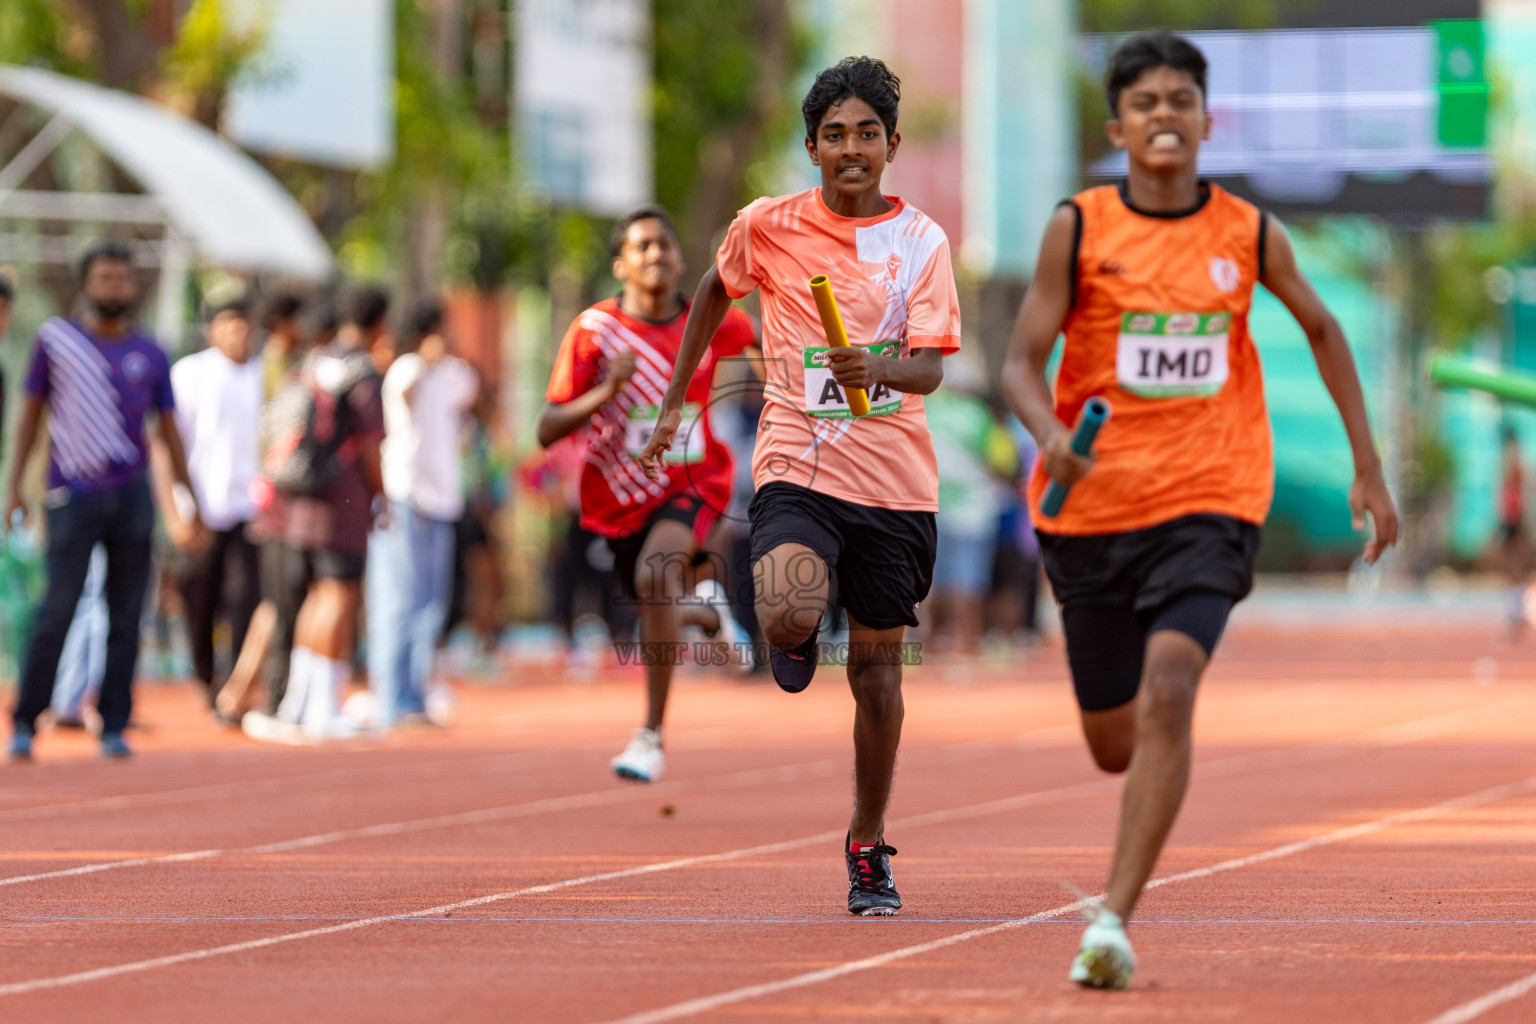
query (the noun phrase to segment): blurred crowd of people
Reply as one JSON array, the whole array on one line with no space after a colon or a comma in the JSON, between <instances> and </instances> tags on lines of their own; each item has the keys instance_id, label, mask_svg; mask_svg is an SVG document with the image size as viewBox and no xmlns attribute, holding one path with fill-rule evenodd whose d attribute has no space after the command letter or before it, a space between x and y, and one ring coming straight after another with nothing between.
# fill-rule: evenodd
<instances>
[{"instance_id":1,"label":"blurred crowd of people","mask_svg":"<svg viewBox=\"0 0 1536 1024\"><path fill-rule=\"evenodd\" d=\"M44 586L22 653L10 757L28 758L41 715L63 726L86 724L92 692L104 756L124 757L146 599L153 592L180 608L193 674L215 716L260 740L297 743L392 727L406 720L441 722L452 713L449 691L433 684L434 658L455 610L486 604L485 594L465 598L463 582L495 591L488 510L475 492L484 482L463 466L482 452L488 402L480 373L455 353L441 301L420 299L391 320L388 294L367 286L308 298L284 291L223 301L204 315L205 348L175 361L133 320L139 289L128 250L108 242L91 248L80 262L81 300L71 315L45 321L31 351L7 491L6 522L20 528L31 518L45 519ZM40 503L32 499L26 468L46 424L49 454ZM361 622L367 639L368 690L346 702ZM9 316L8 285L0 294L0 316Z\"/></svg>"},{"instance_id":2,"label":"blurred crowd of people","mask_svg":"<svg viewBox=\"0 0 1536 1024\"><path fill-rule=\"evenodd\" d=\"M614 642L637 636L638 608L623 595L610 546L580 523L578 481L591 435L580 430L530 457L511 479L488 456L494 400L477 369L456 354L441 301L423 298L392 314L390 295L367 285L315 297L284 291L231 298L204 311L201 347L173 362L134 318L139 286L127 249L103 242L80 263L80 300L72 313L43 323L30 354L7 492L7 522L45 519L42 590L21 655L11 758L27 758L42 715L59 727L97 728L105 755L124 756L142 633L164 651L170 610L185 628L186 664L216 718L260 740L295 744L451 717L452 692L436 682L436 656L452 623L468 619L486 650L498 644L502 588L493 515L513 483L543 493L553 511L546 571L548 607L576 671L613 665ZM938 568L922 635L931 656L1017 655L1035 637L1038 557L1021 486L1034 457L1034 443L974 370L957 360L951 379L927 404L939 456L941 508ZM716 432L735 455L735 493L708 541L738 622L757 641L747 530L761 385L746 372L710 413ZM50 455L40 503L29 499L28 458L46 435ZM9 318L12 288L0 277L0 334ZM366 667L367 690L347 698L356 667Z\"/></svg>"}]
</instances>

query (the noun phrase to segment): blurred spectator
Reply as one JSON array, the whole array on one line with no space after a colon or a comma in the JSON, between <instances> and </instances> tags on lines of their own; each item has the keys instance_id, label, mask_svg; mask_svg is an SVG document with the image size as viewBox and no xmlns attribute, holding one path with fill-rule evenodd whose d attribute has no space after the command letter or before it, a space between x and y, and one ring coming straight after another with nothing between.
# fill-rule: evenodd
<instances>
[{"instance_id":1,"label":"blurred spectator","mask_svg":"<svg viewBox=\"0 0 1536 1024\"><path fill-rule=\"evenodd\" d=\"M302 342L299 315L303 304L296 294L288 291L277 291L263 298L257 308L257 321L266 333L260 356L264 394L269 397L275 393L285 377L298 365L307 346Z\"/></svg>"},{"instance_id":2,"label":"blurred spectator","mask_svg":"<svg viewBox=\"0 0 1536 1024\"><path fill-rule=\"evenodd\" d=\"M454 562L452 593L442 638L445 643L449 632L462 622L474 633L477 661L497 651L501 633L500 607L503 588L494 520L497 512L506 502L510 464L493 440L489 424L493 408L493 396L482 380L480 401L476 405L463 460L465 508L455 527Z\"/></svg>"},{"instance_id":3,"label":"blurred spectator","mask_svg":"<svg viewBox=\"0 0 1536 1024\"><path fill-rule=\"evenodd\" d=\"M47 519L47 589L33 624L23 668L10 754L13 759L29 759L37 716L50 705L62 648L84 586L92 549L100 542L107 551L108 653L98 708L102 721L101 750L105 757L126 757L130 752L121 735L131 716L131 688L138 655L141 616L150 570L154 511L146 474L149 457L142 423L152 411L178 483L189 485L185 454L175 419L168 361L159 344L135 326L132 314L138 295L130 253L118 243L101 243L90 249L80 264L85 313L80 319L51 318L40 328L26 384L26 399L10 476L5 520L24 507L19 483L46 409L51 433L49 478L44 502ZM193 532L202 530L194 500L188 510Z\"/></svg>"},{"instance_id":4,"label":"blurred spectator","mask_svg":"<svg viewBox=\"0 0 1536 1024\"><path fill-rule=\"evenodd\" d=\"M639 619L633 602L621 596L613 555L604 538L581 525L579 483L587 455L588 437L578 432L547 447L542 460L529 471L530 485L547 494L558 511L552 515L550 552L547 565L554 621L565 635L573 669L593 668L587 661L608 658L609 640L633 637ZM588 645L580 644L578 624L596 614L602 621L598 631L607 634Z\"/></svg>"},{"instance_id":5,"label":"blurred spectator","mask_svg":"<svg viewBox=\"0 0 1536 1024\"><path fill-rule=\"evenodd\" d=\"M717 403L711 407L716 433L736 458L732 497L711 540L711 546L717 546L731 578L724 580L737 622L750 634L755 643L764 640L756 616L748 511L755 492L752 467L759 422L764 405L764 393L761 378L745 380L734 387L737 401ZM769 665L754 665L755 670L768 671Z\"/></svg>"},{"instance_id":6,"label":"blurred spectator","mask_svg":"<svg viewBox=\"0 0 1536 1024\"><path fill-rule=\"evenodd\" d=\"M214 309L207 328L208 348L179 360L170 370L179 424L188 446L188 466L198 506L211 533L210 544L187 555L179 575L195 677L203 684L211 707L218 691L215 682L215 625L221 619L227 624L232 652L239 652L260 597L258 550L246 533L256 511L250 487L258 472L258 426L264 399L264 369L251 356L249 305L242 299ZM186 494L178 492L161 503L168 534L179 549L189 549Z\"/></svg>"},{"instance_id":7,"label":"blurred spectator","mask_svg":"<svg viewBox=\"0 0 1536 1024\"><path fill-rule=\"evenodd\" d=\"M444 327L444 309L438 301L426 299L412 308L399 338L399 354L385 375L382 386L385 435L382 448L383 484L390 508L386 522L369 540L367 579L368 655L374 726L387 729L402 718L428 714L427 690L438 640L447 616L453 578L455 525L465 511L461 450L466 425L481 390L477 372L454 354Z\"/></svg>"},{"instance_id":8,"label":"blurred spectator","mask_svg":"<svg viewBox=\"0 0 1536 1024\"><path fill-rule=\"evenodd\" d=\"M327 347L336 338L340 325L338 309L334 301L329 298L320 298L305 308L298 320L301 352L306 353Z\"/></svg>"},{"instance_id":9,"label":"blurred spectator","mask_svg":"<svg viewBox=\"0 0 1536 1024\"><path fill-rule=\"evenodd\" d=\"M291 585L286 576L290 562L282 536L259 529L259 576L262 599L251 619L244 644L216 705L221 717L237 721L251 702L250 695L258 676L263 680L271 711L275 711L286 690L297 613L305 592L303 579ZM269 400L305 354L326 347L335 337L338 325L335 303L324 297L307 306L291 318L297 333L296 347L289 349L288 369L276 375L266 391ZM287 309L287 300L273 300L270 308ZM281 593L289 598L279 603L273 596ZM264 363L264 385L269 367Z\"/></svg>"},{"instance_id":10,"label":"blurred spectator","mask_svg":"<svg viewBox=\"0 0 1536 1024\"><path fill-rule=\"evenodd\" d=\"M247 734L259 740L290 742L344 735L352 731L337 711L349 679L361 580L365 566L368 536L376 514L384 514L379 446L384 430L380 380L368 355L386 332L387 295L379 289L359 286L343 296L340 326L334 341L311 352L269 405L270 429L266 438L258 528L262 540L279 539L282 544L263 546L263 594L273 601L278 621L268 662L287 654L288 670L282 693L269 695L277 707L272 715L252 711L241 720ZM286 635L280 624L294 622L294 630Z\"/></svg>"},{"instance_id":11,"label":"blurred spectator","mask_svg":"<svg viewBox=\"0 0 1536 1024\"><path fill-rule=\"evenodd\" d=\"M1521 634L1530 615L1530 606L1536 603L1528 594L1528 585L1532 569L1532 548L1525 526L1525 481L1518 435L1513 427L1505 426L1502 437L1501 472L1498 507L1499 521L1496 542L1495 560L1512 586L1507 620L1511 639Z\"/></svg>"},{"instance_id":12,"label":"blurred spectator","mask_svg":"<svg viewBox=\"0 0 1536 1024\"><path fill-rule=\"evenodd\" d=\"M930 641L939 654L951 649L968 656L979 654L985 610L984 601L990 589L1002 501L1001 486L988 463L989 447L996 424L991 409L977 394L981 389L981 375L967 362L950 358L943 387L923 400L935 447L939 476L938 542L932 590L933 631Z\"/></svg>"},{"instance_id":13,"label":"blurred spectator","mask_svg":"<svg viewBox=\"0 0 1536 1024\"><path fill-rule=\"evenodd\" d=\"M4 341L9 330L12 314L12 307L14 299L14 289L9 279L0 274L0 342ZM6 399L5 376L3 366L0 366L0 443L3 443L3 433L5 421Z\"/></svg>"},{"instance_id":14,"label":"blurred spectator","mask_svg":"<svg viewBox=\"0 0 1536 1024\"><path fill-rule=\"evenodd\" d=\"M993 433L990 460L994 472L1010 485L1002 490L1002 504L998 527L998 542L993 564L991 593L988 602L988 628L996 631L1001 639L1017 644L1030 645L1038 637L1038 601L1040 574L1039 548L1026 497L1026 485L1039 451L1033 439L998 397L991 405L1000 425Z\"/></svg>"},{"instance_id":15,"label":"blurred spectator","mask_svg":"<svg viewBox=\"0 0 1536 1024\"><path fill-rule=\"evenodd\" d=\"M56 728L83 729L90 727L91 703L99 693L106 660L106 643L109 619L105 598L106 552L100 543L92 548L86 580L63 646L57 671L54 692L50 705Z\"/></svg>"}]
</instances>

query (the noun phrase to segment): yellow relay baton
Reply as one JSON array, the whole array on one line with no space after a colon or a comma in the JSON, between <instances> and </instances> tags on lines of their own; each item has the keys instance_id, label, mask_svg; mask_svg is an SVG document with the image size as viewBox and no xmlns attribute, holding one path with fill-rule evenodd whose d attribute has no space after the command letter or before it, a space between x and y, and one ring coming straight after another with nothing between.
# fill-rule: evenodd
<instances>
[{"instance_id":1,"label":"yellow relay baton","mask_svg":"<svg viewBox=\"0 0 1536 1024\"><path fill-rule=\"evenodd\" d=\"M830 282L826 275L818 275L811 278L809 284L818 309L828 343L832 347L847 347L849 343ZM845 388L850 412L855 416L868 415L870 408L867 393L863 388Z\"/></svg>"}]
</instances>

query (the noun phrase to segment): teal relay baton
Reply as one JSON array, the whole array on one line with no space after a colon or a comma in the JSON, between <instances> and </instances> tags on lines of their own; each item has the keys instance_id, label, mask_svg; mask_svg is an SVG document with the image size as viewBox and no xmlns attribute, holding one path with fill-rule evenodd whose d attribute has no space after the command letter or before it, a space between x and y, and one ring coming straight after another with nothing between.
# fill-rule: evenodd
<instances>
[{"instance_id":1,"label":"teal relay baton","mask_svg":"<svg viewBox=\"0 0 1536 1024\"><path fill-rule=\"evenodd\" d=\"M1107 401L1099 397L1092 397L1085 403L1074 430L1071 442L1072 451L1083 458L1089 455L1099 430L1111 416L1111 407ZM1054 517L1059 514L1071 488L1052 480L1047 487L1041 503L1041 514L1046 517Z\"/></svg>"}]
</instances>

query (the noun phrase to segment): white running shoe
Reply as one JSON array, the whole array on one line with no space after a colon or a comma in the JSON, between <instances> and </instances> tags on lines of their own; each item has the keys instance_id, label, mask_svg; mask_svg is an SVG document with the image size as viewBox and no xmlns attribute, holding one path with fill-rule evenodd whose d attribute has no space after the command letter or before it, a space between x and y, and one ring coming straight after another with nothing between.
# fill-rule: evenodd
<instances>
[{"instance_id":1,"label":"white running shoe","mask_svg":"<svg viewBox=\"0 0 1536 1024\"><path fill-rule=\"evenodd\" d=\"M289 745L306 745L309 741L298 724L260 711L253 710L247 712L241 719L240 726L245 735L254 740L261 742Z\"/></svg>"},{"instance_id":2,"label":"white running shoe","mask_svg":"<svg viewBox=\"0 0 1536 1024\"><path fill-rule=\"evenodd\" d=\"M1069 972L1069 979L1081 986L1091 988L1124 989L1129 985L1136 965L1136 959L1120 916L1098 906L1095 917L1083 934L1079 951Z\"/></svg>"},{"instance_id":3,"label":"white running shoe","mask_svg":"<svg viewBox=\"0 0 1536 1024\"><path fill-rule=\"evenodd\" d=\"M457 696L455 691L445 683L439 681L429 683L424 700L426 718L433 725L446 728L455 722L457 707Z\"/></svg>"},{"instance_id":4,"label":"white running shoe","mask_svg":"<svg viewBox=\"0 0 1536 1024\"><path fill-rule=\"evenodd\" d=\"M369 690L360 690L346 698L340 713L360 731L370 731L378 728L378 703L374 694Z\"/></svg>"},{"instance_id":5,"label":"white running shoe","mask_svg":"<svg viewBox=\"0 0 1536 1024\"><path fill-rule=\"evenodd\" d=\"M624 750L610 762L610 768L617 777L646 783L658 781L664 772L665 759L661 743L661 731L643 727L636 729L631 740Z\"/></svg>"},{"instance_id":6,"label":"white running shoe","mask_svg":"<svg viewBox=\"0 0 1536 1024\"><path fill-rule=\"evenodd\" d=\"M719 627L711 639L715 644L725 644L728 648L725 667L730 674L738 676L750 675L754 667L753 645L750 636L733 617L728 596L723 586L717 580L707 579L699 582L694 591L694 597L708 607L714 610L719 620Z\"/></svg>"}]
</instances>

